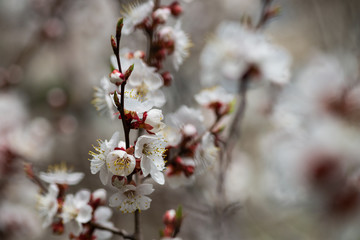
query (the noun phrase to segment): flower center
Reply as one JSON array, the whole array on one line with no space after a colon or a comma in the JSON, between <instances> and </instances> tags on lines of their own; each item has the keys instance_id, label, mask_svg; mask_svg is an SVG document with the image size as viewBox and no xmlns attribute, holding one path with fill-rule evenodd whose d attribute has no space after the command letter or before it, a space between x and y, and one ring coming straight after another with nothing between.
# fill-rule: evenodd
<instances>
[{"instance_id":1,"label":"flower center","mask_svg":"<svg viewBox=\"0 0 360 240\"><path fill-rule=\"evenodd\" d=\"M124 191L124 195L128 198L130 199L134 199L135 197L135 191L133 190L129 190L125 192Z\"/></svg>"}]
</instances>

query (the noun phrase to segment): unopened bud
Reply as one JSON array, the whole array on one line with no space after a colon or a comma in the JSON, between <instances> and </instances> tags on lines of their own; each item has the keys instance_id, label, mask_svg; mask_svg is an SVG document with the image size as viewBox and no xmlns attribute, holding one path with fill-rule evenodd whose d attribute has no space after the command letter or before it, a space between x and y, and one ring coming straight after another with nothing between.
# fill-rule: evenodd
<instances>
[{"instance_id":1,"label":"unopened bud","mask_svg":"<svg viewBox=\"0 0 360 240\"><path fill-rule=\"evenodd\" d=\"M176 211L173 209L169 209L171 210L166 211L163 217L163 221L165 225L174 225L176 220Z\"/></svg>"},{"instance_id":2,"label":"unopened bud","mask_svg":"<svg viewBox=\"0 0 360 240\"><path fill-rule=\"evenodd\" d=\"M162 49L158 50L155 55L156 59L161 61L161 60L165 59L167 52L163 47Z\"/></svg>"},{"instance_id":3,"label":"unopened bud","mask_svg":"<svg viewBox=\"0 0 360 240\"><path fill-rule=\"evenodd\" d=\"M106 194L107 196L106 190L101 188L102 189L98 189L92 193L92 196L93 200L100 200L101 203L105 203L106 201Z\"/></svg>"},{"instance_id":4,"label":"unopened bud","mask_svg":"<svg viewBox=\"0 0 360 240\"><path fill-rule=\"evenodd\" d=\"M121 84L124 80L124 75L118 70L117 69L113 70L110 74L109 73L110 81L118 86L121 85Z\"/></svg>"},{"instance_id":5,"label":"unopened bud","mask_svg":"<svg viewBox=\"0 0 360 240\"><path fill-rule=\"evenodd\" d=\"M181 8L180 4L176 1L172 3L169 7L171 11L171 14L174 16L179 16L183 11L182 6Z\"/></svg>"},{"instance_id":6,"label":"unopened bud","mask_svg":"<svg viewBox=\"0 0 360 240\"><path fill-rule=\"evenodd\" d=\"M116 91L113 93L113 97L114 103L115 104L117 108L121 107L118 96L118 94Z\"/></svg>"},{"instance_id":7,"label":"unopened bud","mask_svg":"<svg viewBox=\"0 0 360 240\"><path fill-rule=\"evenodd\" d=\"M130 76L134 68L134 64L132 64L126 71L124 75L125 82L126 81L126 79L127 81Z\"/></svg>"},{"instance_id":8,"label":"unopened bud","mask_svg":"<svg viewBox=\"0 0 360 240\"><path fill-rule=\"evenodd\" d=\"M193 136L197 134L197 130L195 126L191 124L186 124L183 128L183 132L185 136Z\"/></svg>"},{"instance_id":9,"label":"unopened bud","mask_svg":"<svg viewBox=\"0 0 360 240\"><path fill-rule=\"evenodd\" d=\"M111 45L115 54L116 51L117 49L117 46L115 38L112 34L111 37Z\"/></svg>"},{"instance_id":10,"label":"unopened bud","mask_svg":"<svg viewBox=\"0 0 360 240\"><path fill-rule=\"evenodd\" d=\"M165 72L161 74L161 75L163 79L163 80L165 86L170 86L173 80L173 77L171 73L169 72Z\"/></svg>"},{"instance_id":11,"label":"unopened bud","mask_svg":"<svg viewBox=\"0 0 360 240\"><path fill-rule=\"evenodd\" d=\"M117 23L116 30L116 37L117 41L119 41L121 36L121 32L123 27L123 18L120 18Z\"/></svg>"},{"instance_id":12,"label":"unopened bud","mask_svg":"<svg viewBox=\"0 0 360 240\"><path fill-rule=\"evenodd\" d=\"M174 231L174 227L171 225L167 225L163 231L164 238L165 237L173 239L171 238L172 236Z\"/></svg>"}]
</instances>

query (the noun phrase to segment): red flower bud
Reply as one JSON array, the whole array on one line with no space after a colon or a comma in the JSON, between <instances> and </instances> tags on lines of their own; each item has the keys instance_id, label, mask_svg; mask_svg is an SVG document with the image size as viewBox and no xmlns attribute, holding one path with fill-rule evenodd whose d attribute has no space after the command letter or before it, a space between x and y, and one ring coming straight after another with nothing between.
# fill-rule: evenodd
<instances>
[{"instance_id":1,"label":"red flower bud","mask_svg":"<svg viewBox=\"0 0 360 240\"><path fill-rule=\"evenodd\" d=\"M176 1L172 3L169 7L173 16L180 16L178 15L182 14L183 10L179 3Z\"/></svg>"},{"instance_id":2,"label":"red flower bud","mask_svg":"<svg viewBox=\"0 0 360 240\"><path fill-rule=\"evenodd\" d=\"M171 73L169 72L165 72L161 74L161 75L163 79L163 80L165 86L170 86L173 80L173 77Z\"/></svg>"}]
</instances>

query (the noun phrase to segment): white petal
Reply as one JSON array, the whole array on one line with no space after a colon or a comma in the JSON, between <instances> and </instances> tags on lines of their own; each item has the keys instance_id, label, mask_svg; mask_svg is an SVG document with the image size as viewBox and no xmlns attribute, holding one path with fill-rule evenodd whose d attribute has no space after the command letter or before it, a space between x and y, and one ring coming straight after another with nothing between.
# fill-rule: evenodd
<instances>
[{"instance_id":1,"label":"white petal","mask_svg":"<svg viewBox=\"0 0 360 240\"><path fill-rule=\"evenodd\" d=\"M96 174L102 167L105 163L105 161L98 158L94 158L90 160L90 169L92 174Z\"/></svg>"},{"instance_id":2,"label":"white petal","mask_svg":"<svg viewBox=\"0 0 360 240\"><path fill-rule=\"evenodd\" d=\"M93 234L96 238L96 240L105 240L110 239L113 235L110 231L100 230L96 229L94 232L94 234Z\"/></svg>"},{"instance_id":3,"label":"white petal","mask_svg":"<svg viewBox=\"0 0 360 240\"><path fill-rule=\"evenodd\" d=\"M150 208L150 204L152 200L149 197L145 196L139 196L139 198L137 200L138 206L140 210L145 210L149 208Z\"/></svg>"},{"instance_id":4,"label":"white petal","mask_svg":"<svg viewBox=\"0 0 360 240\"><path fill-rule=\"evenodd\" d=\"M90 205L87 205L83 206L83 207L79 209L79 212L76 218L76 222L77 221L81 223L86 223L90 221L92 217L92 210L93 210L91 206Z\"/></svg>"},{"instance_id":5,"label":"white petal","mask_svg":"<svg viewBox=\"0 0 360 240\"><path fill-rule=\"evenodd\" d=\"M159 184L163 185L165 182L164 176L163 172L159 171L158 172L152 173L151 172L151 176L154 180L156 182Z\"/></svg>"},{"instance_id":6,"label":"white petal","mask_svg":"<svg viewBox=\"0 0 360 240\"><path fill-rule=\"evenodd\" d=\"M79 173L72 173L68 174L68 178L67 180L69 185L75 185L77 184L84 178L85 174L83 173L77 172Z\"/></svg>"},{"instance_id":7,"label":"white petal","mask_svg":"<svg viewBox=\"0 0 360 240\"><path fill-rule=\"evenodd\" d=\"M90 197L91 195L90 191L83 189L76 193L74 201L75 201L76 206L82 206L86 204L90 201Z\"/></svg>"},{"instance_id":8,"label":"white petal","mask_svg":"<svg viewBox=\"0 0 360 240\"><path fill-rule=\"evenodd\" d=\"M143 172L144 177L145 177L150 173L151 169L151 158L150 160L147 156L143 156L141 159L141 164L140 162L142 172Z\"/></svg>"},{"instance_id":9,"label":"white petal","mask_svg":"<svg viewBox=\"0 0 360 240\"><path fill-rule=\"evenodd\" d=\"M153 186L152 184L142 184L138 186L136 190L138 195L148 195L152 193L154 191Z\"/></svg>"},{"instance_id":10,"label":"white petal","mask_svg":"<svg viewBox=\"0 0 360 240\"><path fill-rule=\"evenodd\" d=\"M95 221L99 223L102 222L106 221L110 219L112 215L112 212L110 208L102 206L101 206L97 208L94 213Z\"/></svg>"},{"instance_id":11,"label":"white petal","mask_svg":"<svg viewBox=\"0 0 360 240\"><path fill-rule=\"evenodd\" d=\"M101 181L103 185L106 185L108 181L109 177L109 172L105 164L101 167L101 168L99 176Z\"/></svg>"},{"instance_id":12,"label":"white petal","mask_svg":"<svg viewBox=\"0 0 360 240\"><path fill-rule=\"evenodd\" d=\"M59 190L58 186L55 184L50 184L49 187L48 191L49 196L57 198L56 197L58 196Z\"/></svg>"},{"instance_id":13,"label":"white petal","mask_svg":"<svg viewBox=\"0 0 360 240\"><path fill-rule=\"evenodd\" d=\"M117 130L112 136L108 143L108 146L112 148L115 148L118 144L120 140L120 134Z\"/></svg>"},{"instance_id":14,"label":"white petal","mask_svg":"<svg viewBox=\"0 0 360 240\"><path fill-rule=\"evenodd\" d=\"M121 202L126 198L122 193L116 193L112 195L109 200L109 206L113 207L117 207L120 206Z\"/></svg>"}]
</instances>

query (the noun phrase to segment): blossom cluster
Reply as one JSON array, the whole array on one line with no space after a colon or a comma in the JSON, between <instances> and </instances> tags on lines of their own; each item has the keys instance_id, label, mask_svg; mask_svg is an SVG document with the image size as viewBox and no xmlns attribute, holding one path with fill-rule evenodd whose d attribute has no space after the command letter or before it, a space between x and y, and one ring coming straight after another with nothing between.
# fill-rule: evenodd
<instances>
[{"instance_id":1,"label":"blossom cluster","mask_svg":"<svg viewBox=\"0 0 360 240\"><path fill-rule=\"evenodd\" d=\"M85 174L78 172L72 172L68 170L65 164L51 167L48 172L40 172L39 179L48 184L47 188L44 187L43 192L39 194L37 206L39 213L43 220L42 226L45 228L51 226L54 233L59 234L67 233L71 239L110 239L112 236L112 231L104 230L100 227L113 228L113 224L110 220L112 213L111 209L105 206L106 202L106 191L103 189L99 189L91 193L89 190L83 189L74 194L65 194L69 186L78 184L83 178ZM36 178L31 168L27 168L27 172L30 178Z\"/></svg>"}]
</instances>

